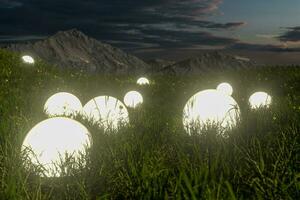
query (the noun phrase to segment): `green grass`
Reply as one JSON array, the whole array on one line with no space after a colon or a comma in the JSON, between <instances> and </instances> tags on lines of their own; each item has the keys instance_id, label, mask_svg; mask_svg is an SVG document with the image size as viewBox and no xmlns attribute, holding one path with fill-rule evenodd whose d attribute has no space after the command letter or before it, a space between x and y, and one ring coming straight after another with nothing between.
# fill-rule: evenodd
<instances>
[{"instance_id":1,"label":"green grass","mask_svg":"<svg viewBox=\"0 0 300 200\"><path fill-rule=\"evenodd\" d=\"M135 84L137 77L130 77L107 75L85 74L80 72L59 70L40 61L33 66L23 64L18 55L1 50L0 55L0 199L172 199L300 199L300 67L265 67L258 70L225 71L204 74L197 76L166 76L159 75L148 77L154 83L148 87L140 87ZM43 112L43 105L49 96L60 91L67 91L76 95L84 104L93 97L101 95L110 95L122 100L125 94L132 89L138 90L143 94L145 102L138 110L129 110L131 125L116 133L106 134L100 129L78 118L89 130L93 137L93 145L85 159L87 166L76 169L71 169L61 178L44 179L35 175L34 171L27 171L22 167L21 144L26 134L35 124L47 118ZM234 88L234 97L241 107L242 118L237 128L229 132L230 138L219 138L213 129L207 130L206 134L189 136L184 131L181 118L184 105L191 95L203 89L214 88L222 81L230 82ZM256 90L263 90L272 94L274 102L270 108L252 111L247 104L249 96Z\"/></svg>"}]
</instances>

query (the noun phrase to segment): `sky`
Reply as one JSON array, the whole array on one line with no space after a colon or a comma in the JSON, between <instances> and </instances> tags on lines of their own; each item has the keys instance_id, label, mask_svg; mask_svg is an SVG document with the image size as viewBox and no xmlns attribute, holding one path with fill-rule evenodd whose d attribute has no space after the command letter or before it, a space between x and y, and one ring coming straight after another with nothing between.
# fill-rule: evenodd
<instances>
[{"instance_id":1,"label":"sky","mask_svg":"<svg viewBox=\"0 0 300 200\"><path fill-rule=\"evenodd\" d=\"M270 53L278 53L291 55L300 52L300 0L179 0L0 0L0 43L9 43L43 39L59 31L75 28L92 37L128 51L143 55L168 55L172 52L195 52L205 50L227 50L243 52L251 52L266 51Z\"/></svg>"}]
</instances>

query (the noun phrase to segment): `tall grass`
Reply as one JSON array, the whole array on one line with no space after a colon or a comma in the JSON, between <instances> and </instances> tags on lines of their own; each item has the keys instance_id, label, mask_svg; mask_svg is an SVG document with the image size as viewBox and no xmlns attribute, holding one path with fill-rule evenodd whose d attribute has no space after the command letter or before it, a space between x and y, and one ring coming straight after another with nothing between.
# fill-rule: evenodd
<instances>
[{"instance_id":1,"label":"tall grass","mask_svg":"<svg viewBox=\"0 0 300 200\"><path fill-rule=\"evenodd\" d=\"M39 61L33 66L22 64L18 55L0 50L0 199L215 199L300 199L300 145L300 69L296 67L267 67L257 70L225 71L187 77L162 76L158 75L150 77L153 84L145 87L136 86L135 82L138 77L108 76L71 71L59 70ZM85 166L71 168L60 178L44 178L37 176L34 170L25 170L23 166L23 158L20 153L21 145L26 133L37 123L47 118L43 113L43 105L50 96L56 92L65 91L75 94L84 104L92 98L101 95L110 95L122 100L124 95L132 88L143 93L144 101L142 106L136 109L129 109L130 125L117 132L107 132L79 117L76 119L87 127L93 136L93 145L84 159ZM228 81L233 85L235 98L241 109L241 119L236 128L227 132L228 138L220 137L214 129L208 129L202 134L187 135L182 126L182 113L184 105L191 96L202 89L214 88L222 81ZM272 94L274 100L270 109L250 110L247 102L250 95L257 90L263 90Z\"/></svg>"}]
</instances>

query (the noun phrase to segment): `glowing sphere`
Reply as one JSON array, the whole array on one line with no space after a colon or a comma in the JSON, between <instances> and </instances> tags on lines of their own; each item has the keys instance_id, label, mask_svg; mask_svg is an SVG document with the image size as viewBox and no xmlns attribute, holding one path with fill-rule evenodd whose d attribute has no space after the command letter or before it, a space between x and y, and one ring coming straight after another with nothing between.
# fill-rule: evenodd
<instances>
[{"instance_id":1,"label":"glowing sphere","mask_svg":"<svg viewBox=\"0 0 300 200\"><path fill-rule=\"evenodd\" d=\"M249 99L250 106L252 109L256 109L262 107L269 107L272 101L272 97L266 93L264 92L257 92L253 94L252 94Z\"/></svg>"},{"instance_id":2,"label":"glowing sphere","mask_svg":"<svg viewBox=\"0 0 300 200\"><path fill-rule=\"evenodd\" d=\"M195 95L190 98L184 108L183 115L183 124L186 131L190 134L194 130L199 128L200 130L208 125L216 125L220 128L221 134L225 130L235 127L240 114L239 106L236 102L232 97L225 94L216 90L210 89L212 90L205 90L195 94Z\"/></svg>"},{"instance_id":3,"label":"glowing sphere","mask_svg":"<svg viewBox=\"0 0 300 200\"><path fill-rule=\"evenodd\" d=\"M25 63L32 64L34 64L35 61L34 60L31 56L25 55L27 56L23 56L22 59Z\"/></svg>"},{"instance_id":4,"label":"glowing sphere","mask_svg":"<svg viewBox=\"0 0 300 200\"><path fill-rule=\"evenodd\" d=\"M71 119L60 117L55 118L51 118L41 122L31 129L25 138L22 145L22 151L26 153L26 158L29 159L30 163L34 165L43 166L43 171L39 176L48 177L58 177L62 174L62 170L59 166L71 158L76 162L86 153L86 149L89 148L92 142L90 133L83 125L76 121Z\"/></svg>"},{"instance_id":5,"label":"glowing sphere","mask_svg":"<svg viewBox=\"0 0 300 200\"><path fill-rule=\"evenodd\" d=\"M143 102L143 98L141 94L139 92L135 91L131 91L129 92L125 95L124 100L125 105L129 107L134 108L140 104L144 103Z\"/></svg>"},{"instance_id":6,"label":"glowing sphere","mask_svg":"<svg viewBox=\"0 0 300 200\"><path fill-rule=\"evenodd\" d=\"M129 119L128 112L124 104L116 98L108 96L101 96L93 99L88 102L83 108L83 116L94 123L97 123L99 126L104 128L104 130L118 130L120 126L125 125L129 123Z\"/></svg>"},{"instance_id":7,"label":"glowing sphere","mask_svg":"<svg viewBox=\"0 0 300 200\"><path fill-rule=\"evenodd\" d=\"M80 101L77 97L72 94L64 92L60 92L60 93L55 94L49 98L46 102L44 106L44 110L46 114L50 117L57 116L74 116L79 113L82 109L82 105Z\"/></svg>"},{"instance_id":8,"label":"glowing sphere","mask_svg":"<svg viewBox=\"0 0 300 200\"><path fill-rule=\"evenodd\" d=\"M222 83L217 86L217 90L227 95L231 96L233 92L233 90L232 86L228 83Z\"/></svg>"},{"instance_id":9,"label":"glowing sphere","mask_svg":"<svg viewBox=\"0 0 300 200\"><path fill-rule=\"evenodd\" d=\"M144 77L142 77L138 79L137 82L138 85L149 85L150 83L148 79Z\"/></svg>"}]
</instances>

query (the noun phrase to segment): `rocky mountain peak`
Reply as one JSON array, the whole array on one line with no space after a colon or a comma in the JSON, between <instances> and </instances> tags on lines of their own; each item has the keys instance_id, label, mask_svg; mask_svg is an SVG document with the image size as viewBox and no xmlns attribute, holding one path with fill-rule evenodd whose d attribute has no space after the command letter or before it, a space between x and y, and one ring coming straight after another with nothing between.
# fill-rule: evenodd
<instances>
[{"instance_id":1,"label":"rocky mountain peak","mask_svg":"<svg viewBox=\"0 0 300 200\"><path fill-rule=\"evenodd\" d=\"M175 63L175 64L164 67L162 70L165 73L169 73L181 75L190 74L199 74L204 73L210 71L231 69L240 70L238 69L252 68L256 66L256 64L249 59L244 57L237 56L216 51L212 51L214 52L205 52L196 57L188 59Z\"/></svg>"},{"instance_id":2,"label":"rocky mountain peak","mask_svg":"<svg viewBox=\"0 0 300 200\"><path fill-rule=\"evenodd\" d=\"M256 66L250 59L217 51L203 52L196 57L177 62L158 59L151 60L146 63L138 58L108 44L99 41L86 35L77 29L72 29L65 31L59 31L54 35L42 40L35 42L31 42L24 44L12 44L7 47L10 50L19 52L33 56L33 57L42 59L58 67L65 68L80 69L88 72L122 74L136 74L141 75L147 73L156 73L179 74L181 75L203 73L210 71L228 69L242 69Z\"/></svg>"},{"instance_id":3,"label":"rocky mountain peak","mask_svg":"<svg viewBox=\"0 0 300 200\"><path fill-rule=\"evenodd\" d=\"M108 44L103 43L93 38L87 36L76 29L72 29L65 31L60 31L44 40L22 44L11 44L6 48L10 50L20 52L23 54L28 54L46 61L51 64L55 65L62 68L68 68L79 69L91 72L123 74L143 74L150 70L150 66L143 61L134 56L127 53Z\"/></svg>"}]
</instances>

